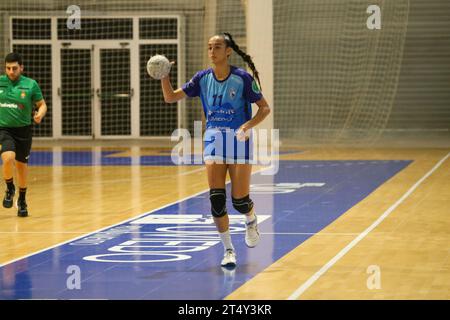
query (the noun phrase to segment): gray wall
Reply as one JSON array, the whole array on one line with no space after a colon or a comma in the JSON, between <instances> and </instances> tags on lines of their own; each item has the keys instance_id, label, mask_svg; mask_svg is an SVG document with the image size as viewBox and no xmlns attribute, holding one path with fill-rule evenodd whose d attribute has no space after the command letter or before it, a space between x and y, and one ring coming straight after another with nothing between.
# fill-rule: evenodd
<instances>
[{"instance_id":1,"label":"gray wall","mask_svg":"<svg viewBox=\"0 0 450 320\"><path fill-rule=\"evenodd\" d=\"M393 109L387 127L391 129L420 129L424 130L431 129L450 129L450 1L446 0L410 0L410 6L408 18L408 24L398 85Z\"/></svg>"}]
</instances>

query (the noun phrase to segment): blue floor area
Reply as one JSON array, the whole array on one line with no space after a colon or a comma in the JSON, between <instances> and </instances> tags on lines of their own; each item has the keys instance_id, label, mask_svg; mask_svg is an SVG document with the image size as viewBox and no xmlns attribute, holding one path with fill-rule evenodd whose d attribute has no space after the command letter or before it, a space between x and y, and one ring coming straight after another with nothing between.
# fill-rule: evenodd
<instances>
[{"instance_id":1,"label":"blue floor area","mask_svg":"<svg viewBox=\"0 0 450 320\"><path fill-rule=\"evenodd\" d=\"M158 152L163 154L149 155L144 155L131 157L121 156L115 156L123 151L101 151L93 152L88 150L84 151L61 151L59 154L52 151L36 151L32 150L28 164L31 166L93 166L149 166L169 166L176 165L177 162L173 161L169 151L166 150ZM201 159L201 155L196 158L191 154L191 161L192 165L199 165L197 160ZM287 150L279 152L280 155L296 153L301 153L301 151Z\"/></svg>"},{"instance_id":2,"label":"blue floor area","mask_svg":"<svg viewBox=\"0 0 450 320\"><path fill-rule=\"evenodd\" d=\"M252 197L260 222L261 241L257 247L250 249L245 246L243 217L232 208L229 184L227 188L228 200L227 206L231 221L230 226L233 242L237 252L238 265L234 270L222 269L219 264L224 252L212 221L207 214L210 210L207 192L143 215L125 223L91 234L10 264L0 267L0 299L36 298L81 299L222 299L310 237L331 223L412 162L404 160L390 161L379 160L375 161L280 161L279 172L274 176L255 174L252 178Z\"/></svg>"},{"instance_id":3,"label":"blue floor area","mask_svg":"<svg viewBox=\"0 0 450 320\"><path fill-rule=\"evenodd\" d=\"M50 151L32 151L29 161L29 166L51 166L55 165L66 166L92 166L96 165L101 166L129 166L133 165L148 166L167 166L174 165L170 155L158 155L131 157L118 157L113 155L121 151L103 151L99 152L83 151L63 151L56 158L54 152Z\"/></svg>"}]
</instances>

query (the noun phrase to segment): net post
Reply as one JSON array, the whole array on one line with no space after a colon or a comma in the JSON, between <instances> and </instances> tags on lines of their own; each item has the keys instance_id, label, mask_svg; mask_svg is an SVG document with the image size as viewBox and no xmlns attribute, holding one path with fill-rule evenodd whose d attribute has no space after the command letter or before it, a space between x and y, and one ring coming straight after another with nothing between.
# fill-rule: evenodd
<instances>
[{"instance_id":1,"label":"net post","mask_svg":"<svg viewBox=\"0 0 450 320\"><path fill-rule=\"evenodd\" d=\"M264 97L273 111L268 116L258 127L260 129L265 129L269 130L273 128L274 94L273 87L274 73L273 66L274 62L273 55L273 7L272 0L245 0L246 10L246 19L247 47L248 53L252 58L259 73ZM253 112L257 112L257 108L254 108Z\"/></svg>"}]
</instances>

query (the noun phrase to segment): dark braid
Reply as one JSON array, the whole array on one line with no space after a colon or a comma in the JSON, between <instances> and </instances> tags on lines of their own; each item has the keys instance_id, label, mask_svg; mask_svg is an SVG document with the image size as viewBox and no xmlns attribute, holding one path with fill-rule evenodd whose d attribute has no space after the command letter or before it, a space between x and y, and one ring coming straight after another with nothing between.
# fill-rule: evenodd
<instances>
[{"instance_id":1,"label":"dark braid","mask_svg":"<svg viewBox=\"0 0 450 320\"><path fill-rule=\"evenodd\" d=\"M224 33L223 39L224 37L227 46L232 48L238 55L242 57L242 58L247 64L250 68L252 71L253 75L256 79L258 82L261 91L262 89L259 77L259 73L256 68L253 61L252 60L251 56L246 53L239 48L239 47L233 39L230 33Z\"/></svg>"}]
</instances>

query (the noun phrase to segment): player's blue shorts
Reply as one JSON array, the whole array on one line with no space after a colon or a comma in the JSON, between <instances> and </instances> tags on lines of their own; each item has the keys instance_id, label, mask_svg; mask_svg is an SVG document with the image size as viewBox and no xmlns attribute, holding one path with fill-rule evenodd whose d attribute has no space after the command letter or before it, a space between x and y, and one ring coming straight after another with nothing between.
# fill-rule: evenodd
<instances>
[{"instance_id":1,"label":"player's blue shorts","mask_svg":"<svg viewBox=\"0 0 450 320\"><path fill-rule=\"evenodd\" d=\"M203 155L205 162L209 161L209 162L213 161L217 163L236 164L253 164L253 134L251 131L249 137L246 141L238 141L236 135L236 131L231 129L229 130L207 129L204 135L204 148Z\"/></svg>"}]
</instances>

